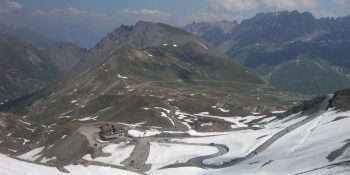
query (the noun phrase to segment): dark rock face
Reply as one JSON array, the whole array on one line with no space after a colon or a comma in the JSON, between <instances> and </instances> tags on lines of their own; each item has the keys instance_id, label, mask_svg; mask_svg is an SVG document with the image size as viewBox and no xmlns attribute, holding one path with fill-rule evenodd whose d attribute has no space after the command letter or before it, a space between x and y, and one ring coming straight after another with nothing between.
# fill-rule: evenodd
<instances>
[{"instance_id":1,"label":"dark rock face","mask_svg":"<svg viewBox=\"0 0 350 175\"><path fill-rule=\"evenodd\" d=\"M324 101L324 98L325 100L326 96L319 96L321 97L317 97L311 100L305 101L301 104L288 110L282 114L281 118L288 116L292 114L297 114L295 113L303 112L304 115L311 114L312 114L318 111L318 110L321 106Z\"/></svg>"},{"instance_id":2,"label":"dark rock face","mask_svg":"<svg viewBox=\"0 0 350 175\"><path fill-rule=\"evenodd\" d=\"M64 165L68 165L73 163L78 159L85 155L90 149L88 139L87 141L86 136L84 136L77 131L73 131L73 132L50 148L43 151L43 156L40 157L48 157L53 158L51 157L56 157L57 159L55 163L58 163Z\"/></svg>"},{"instance_id":3,"label":"dark rock face","mask_svg":"<svg viewBox=\"0 0 350 175\"><path fill-rule=\"evenodd\" d=\"M332 100L330 102L330 106L328 107L334 108L340 110L346 111L350 110L350 88L345 89L341 90L340 90L335 93Z\"/></svg>"}]
</instances>

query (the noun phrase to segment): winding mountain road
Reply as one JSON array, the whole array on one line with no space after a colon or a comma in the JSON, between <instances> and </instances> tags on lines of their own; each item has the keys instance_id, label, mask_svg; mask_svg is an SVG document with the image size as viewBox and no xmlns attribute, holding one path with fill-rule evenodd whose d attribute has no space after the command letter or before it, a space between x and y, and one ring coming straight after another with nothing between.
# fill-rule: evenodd
<instances>
[{"instance_id":1,"label":"winding mountain road","mask_svg":"<svg viewBox=\"0 0 350 175\"><path fill-rule=\"evenodd\" d=\"M265 150L280 138L292 131L309 122L326 112L328 106L329 100L333 97L329 94L325 99L318 111L318 112L301 121L286 128L277 133L257 148L250 153L244 157L235 159L233 159L229 162L225 162L224 164L220 165L215 165L205 164L202 162L206 159L214 158L219 156L218 153L210 155L193 158L189 160L188 159L188 163L193 163L204 167L216 169L229 167L249 159L259 154Z\"/></svg>"}]
</instances>

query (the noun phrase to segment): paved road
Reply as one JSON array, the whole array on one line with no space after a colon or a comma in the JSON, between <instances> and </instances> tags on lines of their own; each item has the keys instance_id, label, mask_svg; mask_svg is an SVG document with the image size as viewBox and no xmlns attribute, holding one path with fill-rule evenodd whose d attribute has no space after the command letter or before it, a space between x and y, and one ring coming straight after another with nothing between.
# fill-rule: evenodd
<instances>
[{"instance_id":1,"label":"paved road","mask_svg":"<svg viewBox=\"0 0 350 175\"><path fill-rule=\"evenodd\" d=\"M176 110L176 108L170 105L169 104L167 101L163 101L163 102L167 107L171 108L170 112L166 116L172 120L174 124L174 128L164 128L160 130L167 130L170 131L168 130L176 131L174 130L179 131L187 131L189 128L187 126L180 122L175 118L174 117Z\"/></svg>"},{"instance_id":2,"label":"paved road","mask_svg":"<svg viewBox=\"0 0 350 175\"><path fill-rule=\"evenodd\" d=\"M150 165L146 165L145 163L149 155L150 149L150 142L149 144L150 138L147 137L145 138L138 139L138 140L135 147L133 151L127 159L122 162L122 164L135 169L142 172L148 171L151 167Z\"/></svg>"},{"instance_id":3,"label":"paved road","mask_svg":"<svg viewBox=\"0 0 350 175\"><path fill-rule=\"evenodd\" d=\"M232 159L231 161L221 165L211 165L205 164L204 165L203 160L216 157L218 156L216 154L205 156L203 156L191 159L187 162L192 163L194 163L204 167L217 169L231 166L249 159L259 154L265 150L276 141L280 138L292 131L309 122L326 112L328 105L329 100L333 97L329 95L328 95L321 106L317 113L314 114L303 120L284 129L277 133L256 149L244 157L235 159Z\"/></svg>"}]
</instances>

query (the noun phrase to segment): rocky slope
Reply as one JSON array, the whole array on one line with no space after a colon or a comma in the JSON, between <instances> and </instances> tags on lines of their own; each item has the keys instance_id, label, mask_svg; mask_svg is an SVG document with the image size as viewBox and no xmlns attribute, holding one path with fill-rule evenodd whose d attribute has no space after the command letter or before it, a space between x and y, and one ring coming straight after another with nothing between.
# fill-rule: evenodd
<instances>
[{"instance_id":1,"label":"rocky slope","mask_svg":"<svg viewBox=\"0 0 350 175\"><path fill-rule=\"evenodd\" d=\"M47 48L49 52L49 56L53 63L59 68L61 72L66 73L70 71L75 65L77 65L80 60L85 52L87 52L88 51L84 48L80 48L73 44L65 42L58 42L48 47Z\"/></svg>"},{"instance_id":2,"label":"rocky slope","mask_svg":"<svg viewBox=\"0 0 350 175\"><path fill-rule=\"evenodd\" d=\"M338 110L346 111L350 110L350 88L348 88L346 89L340 90L334 93L333 99L330 102L330 108L334 108Z\"/></svg>"},{"instance_id":3,"label":"rocky slope","mask_svg":"<svg viewBox=\"0 0 350 175\"><path fill-rule=\"evenodd\" d=\"M20 41L16 38L8 34L0 33L0 60L1 64L0 73L0 100L2 104L6 100L11 100L19 97L27 93L37 90L48 83L62 76L62 72L60 72L54 63L50 60L49 54L46 50L40 49L32 45L24 43Z\"/></svg>"}]
</instances>

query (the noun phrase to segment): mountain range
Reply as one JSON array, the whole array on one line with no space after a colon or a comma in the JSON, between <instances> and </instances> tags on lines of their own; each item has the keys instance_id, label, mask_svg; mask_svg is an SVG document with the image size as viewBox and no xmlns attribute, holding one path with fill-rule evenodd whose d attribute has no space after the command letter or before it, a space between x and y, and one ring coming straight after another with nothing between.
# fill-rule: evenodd
<instances>
[{"instance_id":1,"label":"mountain range","mask_svg":"<svg viewBox=\"0 0 350 175\"><path fill-rule=\"evenodd\" d=\"M0 82L1 86L0 91L0 102L3 103L9 100L13 100L22 96L28 93L33 92L41 88L45 85L61 77L73 68L80 59L82 55L86 50L79 48L74 45L66 43L58 43L46 48L39 47L22 41L12 35L1 33L0 36L0 61L1 59L0 72L1 77Z\"/></svg>"},{"instance_id":2,"label":"mountain range","mask_svg":"<svg viewBox=\"0 0 350 175\"><path fill-rule=\"evenodd\" d=\"M9 140L5 147L18 149L18 153L27 150L29 145L38 142L37 146L51 144L58 141L64 133L69 133L73 131L83 123L93 120L104 122L109 121L117 121L130 123L143 122L148 126L171 127L171 122L162 116L160 107L164 107L164 101L168 101L187 112L198 113L205 111L219 115L246 115L252 112L267 112L285 109L310 97L300 95L283 93L269 86L251 69L240 65L218 51L212 46L203 40L183 30L161 23L139 22L134 26L120 26L101 40L92 48L87 51L78 48L66 43L58 43L45 50L51 65L56 65L55 69L57 73L63 74L64 66L57 64L64 62L55 60L51 57L59 54L78 57L82 54L81 60L68 74L34 92L0 105L0 109L3 115L11 116L11 121L21 125L17 118L38 128L33 132L23 136L30 141L24 148L22 143ZM10 129L12 133L20 133L24 128L18 128ZM55 125L53 132L47 132L47 126ZM220 106L214 109L210 106ZM5 131L2 136L6 137Z\"/></svg>"},{"instance_id":3,"label":"mountain range","mask_svg":"<svg viewBox=\"0 0 350 175\"><path fill-rule=\"evenodd\" d=\"M214 46L220 51L241 64L254 69L271 85L276 88L281 90L309 94L318 94L331 93L336 90L350 86L349 73L349 53L347 48L349 44L350 16L335 18L324 18L316 19L311 13L307 12L300 13L297 11L279 11L281 12L260 13L250 19L243 20L239 25L236 21L232 22L230 31L223 31L225 30L214 22L210 28L208 24L190 24L183 29L192 32L200 29L206 32L198 33L192 33L201 37Z\"/></svg>"}]
</instances>

